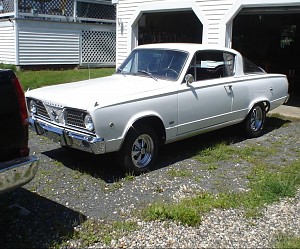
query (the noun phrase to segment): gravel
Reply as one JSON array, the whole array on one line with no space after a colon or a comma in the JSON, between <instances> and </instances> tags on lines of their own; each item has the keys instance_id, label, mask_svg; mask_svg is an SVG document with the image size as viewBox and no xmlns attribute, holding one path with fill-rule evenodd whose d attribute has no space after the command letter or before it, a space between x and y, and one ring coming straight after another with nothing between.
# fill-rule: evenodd
<instances>
[{"instance_id":1,"label":"gravel","mask_svg":"<svg viewBox=\"0 0 300 249\"><path fill-rule=\"evenodd\" d=\"M113 241L111 245L113 247L132 248L136 247L153 248L246 248L271 248L279 233L282 233L296 236L300 236L300 191L295 198L284 200L277 204L266 207L261 218L253 220L245 219L241 211L232 209L226 210L215 210L205 215L201 226L195 228L187 227L170 222L139 222L140 230L132 233L128 236L121 238L117 241ZM95 247L101 247L101 244L96 244Z\"/></svg>"},{"instance_id":2,"label":"gravel","mask_svg":"<svg viewBox=\"0 0 300 249\"><path fill-rule=\"evenodd\" d=\"M75 228L88 219L95 219L105 222L131 220L137 221L139 229L123 237L113 240L109 246L102 242L89 246L93 248L122 247L174 248L217 247L272 247L280 234L300 236L300 191L295 198L284 199L277 203L265 207L261 217L254 219L245 219L242 210L236 209L223 210L217 209L204 215L201 225L197 227L188 227L168 221L156 221L146 222L135 217L135 211L140 210L151 202L177 202L186 197L192 196L199 191L207 191L213 193L228 191L247 191L248 187L247 175L251 169L251 164L242 162L237 163L233 160L221 162L213 169L192 158L196 152L209 147L216 141L230 142L234 146L261 145L267 147L275 141L280 153L263 159L265 163L283 166L299 159L300 139L300 121L281 118L268 118L266 132L261 138L245 140L237 131L237 127L224 129L169 145L162 148L156 169L142 176L132 176L121 171L116 164L115 154L98 156L78 151L69 151L46 139L30 132L30 141L31 151L36 153L40 159L40 167L34 180L22 188L1 196L0 211L0 247L49 247L61 242L65 236L73 232ZM77 241L71 241L70 246L81 246Z\"/></svg>"}]
</instances>

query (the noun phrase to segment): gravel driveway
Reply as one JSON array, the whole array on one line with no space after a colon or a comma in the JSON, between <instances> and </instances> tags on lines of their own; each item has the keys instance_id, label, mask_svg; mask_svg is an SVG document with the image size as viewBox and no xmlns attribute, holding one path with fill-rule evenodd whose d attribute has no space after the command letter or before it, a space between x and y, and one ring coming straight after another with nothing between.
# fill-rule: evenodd
<instances>
[{"instance_id":1,"label":"gravel driveway","mask_svg":"<svg viewBox=\"0 0 300 249\"><path fill-rule=\"evenodd\" d=\"M135 177L118 169L115 154L97 156L82 152L66 150L45 138L30 133L30 141L31 151L36 153L40 159L40 166L37 175L34 180L22 188L1 196L0 211L0 247L48 247L55 242L59 242L62 237L73 231L74 227L88 219L92 218L106 221L121 220L132 218L134 211L142 209L147 204L158 201L173 202L193 194L197 190L202 190L214 193L221 191L246 191L248 182L246 177L249 172L249 165L230 162L220 164L217 168L211 169L194 159L193 155L199 150L209 147L216 141L232 142L232 146L241 146L249 144L258 144L268 147L270 141L280 141L279 145L281 153L275 156L265 158L265 163L275 163L279 161L294 161L299 159L300 137L300 121L274 117L267 120L266 134L256 139L245 140L237 131L237 127L228 128L165 146L161 150L156 169L146 174ZM239 210L215 210L205 215L202 225L196 228L186 227L170 222L149 222L139 221L139 230L112 243L112 247L223 247L271 247L278 233L283 232L300 236L300 193L294 198L265 208L263 217L253 220L245 220ZM179 176L172 174L179 170L188 174ZM93 247L106 247L100 243Z\"/></svg>"}]
</instances>

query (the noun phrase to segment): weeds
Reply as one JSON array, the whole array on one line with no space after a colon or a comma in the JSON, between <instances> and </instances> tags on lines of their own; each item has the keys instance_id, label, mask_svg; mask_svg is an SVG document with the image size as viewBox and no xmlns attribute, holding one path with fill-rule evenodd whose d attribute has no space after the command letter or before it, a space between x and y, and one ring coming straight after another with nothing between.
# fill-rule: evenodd
<instances>
[{"instance_id":1,"label":"weeds","mask_svg":"<svg viewBox=\"0 0 300 249\"><path fill-rule=\"evenodd\" d=\"M277 150L270 147L268 148L261 145L254 145L243 147L238 147L230 146L223 142L214 145L206 149L200 151L194 158L202 163L212 165L216 164L221 161L225 161L238 162L244 161L252 163L258 158L266 157L267 156L276 154Z\"/></svg>"},{"instance_id":2,"label":"weeds","mask_svg":"<svg viewBox=\"0 0 300 249\"><path fill-rule=\"evenodd\" d=\"M296 248L300 248L300 239L299 237L295 237L282 234L280 235L279 235L276 243L274 248L283 249L284 249L291 248L289 249Z\"/></svg>"},{"instance_id":3,"label":"weeds","mask_svg":"<svg viewBox=\"0 0 300 249\"><path fill-rule=\"evenodd\" d=\"M78 226L74 228L73 234L70 234L69 238L65 238L63 243L57 244L52 245L52 248L73 247L77 247L84 248L91 244L95 244L98 242L103 242L107 245L109 245L113 239L117 238L123 235L125 235L137 229L138 226L136 222L124 221L119 221L113 222L109 224L94 220L90 219Z\"/></svg>"},{"instance_id":4,"label":"weeds","mask_svg":"<svg viewBox=\"0 0 300 249\"><path fill-rule=\"evenodd\" d=\"M236 193L221 193L217 195L213 195L209 193L201 193L192 198L185 199L176 204L165 204L159 203L153 204L146 208L142 213L143 217L147 220L171 220L191 226L196 226L200 224L202 214L216 208L235 208L240 207L244 209L246 217L254 217L259 215L259 209L265 205L273 203L280 200L281 198L294 196L300 184L300 162L296 161L276 172L270 170L262 164L256 164L248 177L250 190L246 192ZM199 153L204 157L205 162L213 163L218 158L224 160L228 160L228 155L238 154L242 158L247 161L251 156L251 162L255 156L259 151L260 156L275 151L261 146L238 148L227 148L223 143L212 148ZM223 153L226 151L230 151L230 154Z\"/></svg>"},{"instance_id":5,"label":"weeds","mask_svg":"<svg viewBox=\"0 0 300 249\"><path fill-rule=\"evenodd\" d=\"M180 169L172 169L167 172L167 173L169 176L176 177L190 177L192 176L192 172L186 170Z\"/></svg>"}]
</instances>

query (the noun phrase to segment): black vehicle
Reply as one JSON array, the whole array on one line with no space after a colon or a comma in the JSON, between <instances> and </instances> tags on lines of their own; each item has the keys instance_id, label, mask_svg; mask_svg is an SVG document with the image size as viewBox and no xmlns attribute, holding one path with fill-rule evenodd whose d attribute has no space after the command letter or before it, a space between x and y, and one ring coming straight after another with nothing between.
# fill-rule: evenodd
<instances>
[{"instance_id":1,"label":"black vehicle","mask_svg":"<svg viewBox=\"0 0 300 249\"><path fill-rule=\"evenodd\" d=\"M28 139L28 117L25 99L23 90L19 81L15 74L12 70L4 69L0 69L0 193L3 193L21 186L27 183L33 179L37 171L38 165L38 158L29 154Z\"/></svg>"}]
</instances>

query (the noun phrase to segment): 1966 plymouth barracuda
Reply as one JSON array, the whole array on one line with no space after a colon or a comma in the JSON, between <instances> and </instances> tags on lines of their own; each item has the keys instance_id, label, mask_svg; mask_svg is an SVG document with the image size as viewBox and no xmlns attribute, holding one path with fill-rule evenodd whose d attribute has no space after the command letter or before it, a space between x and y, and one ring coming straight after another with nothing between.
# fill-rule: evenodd
<instances>
[{"instance_id":1,"label":"1966 plymouth barracuda","mask_svg":"<svg viewBox=\"0 0 300 249\"><path fill-rule=\"evenodd\" d=\"M53 86L33 90L26 92L27 104L30 115L29 121L39 135L45 135L60 143L64 147L70 147L98 154L118 151L118 156L121 166L138 174L148 170L154 165L160 145L169 143L192 136L238 123L242 123L248 137L256 137L262 135L266 117L266 113L284 103L288 98L288 82L286 76L278 74L268 74L232 49L196 44L153 44L140 46L133 50L123 63L112 76Z\"/></svg>"}]
</instances>

